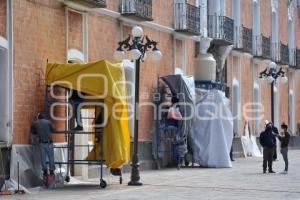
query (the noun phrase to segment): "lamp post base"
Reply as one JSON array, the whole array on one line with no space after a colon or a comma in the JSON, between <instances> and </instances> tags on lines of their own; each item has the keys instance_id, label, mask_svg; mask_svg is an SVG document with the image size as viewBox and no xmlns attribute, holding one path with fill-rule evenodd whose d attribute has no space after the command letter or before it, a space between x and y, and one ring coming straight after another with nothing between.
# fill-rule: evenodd
<instances>
[{"instance_id":1,"label":"lamp post base","mask_svg":"<svg viewBox=\"0 0 300 200\"><path fill-rule=\"evenodd\" d=\"M127 184L130 186L141 186L144 184L140 181L139 168L139 162L136 161L138 160L137 156L134 156L133 159L133 161L131 165L132 169L131 170L131 179L129 183Z\"/></svg>"},{"instance_id":2,"label":"lamp post base","mask_svg":"<svg viewBox=\"0 0 300 200\"><path fill-rule=\"evenodd\" d=\"M138 181L130 181L129 183L128 181L128 186L141 186L144 184L142 182Z\"/></svg>"}]
</instances>

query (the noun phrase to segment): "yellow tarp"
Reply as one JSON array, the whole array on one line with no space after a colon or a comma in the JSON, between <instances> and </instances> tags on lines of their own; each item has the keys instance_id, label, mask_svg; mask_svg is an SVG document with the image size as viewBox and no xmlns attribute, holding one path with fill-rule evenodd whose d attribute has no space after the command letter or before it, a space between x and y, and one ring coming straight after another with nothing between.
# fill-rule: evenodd
<instances>
[{"instance_id":1,"label":"yellow tarp","mask_svg":"<svg viewBox=\"0 0 300 200\"><path fill-rule=\"evenodd\" d=\"M124 164L130 160L130 139L127 102L127 95L124 69L121 64L112 64L104 60L96 62L87 64L64 64L48 63L46 71L46 84L50 85L53 83L63 87L80 91L100 99L104 99L104 103L107 107L107 111L105 115L107 118L107 123L104 129L104 158L108 167L115 168L120 168ZM94 158L94 153L100 156L100 148L97 144L87 159Z\"/></svg>"}]
</instances>

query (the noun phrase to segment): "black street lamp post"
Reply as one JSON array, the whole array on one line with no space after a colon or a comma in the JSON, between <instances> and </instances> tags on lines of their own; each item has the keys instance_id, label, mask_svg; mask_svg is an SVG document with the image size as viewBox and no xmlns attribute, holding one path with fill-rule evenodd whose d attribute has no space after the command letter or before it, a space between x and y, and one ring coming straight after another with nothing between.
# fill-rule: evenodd
<instances>
[{"instance_id":1,"label":"black street lamp post","mask_svg":"<svg viewBox=\"0 0 300 200\"><path fill-rule=\"evenodd\" d=\"M146 52L152 48L152 60L160 60L162 56L161 52L157 48L157 42L149 39L148 36L143 36L143 30L140 26L135 26L132 30L132 34L128 38L123 41L119 42L119 46L115 53L115 58L118 60L123 60L125 56L124 50L129 51L130 59L135 61L135 112L134 135L134 146L131 164L131 179L128 185L133 186L140 186L143 184L140 180L139 166L138 149L138 136L139 138L138 129L138 118L139 96L139 89L140 67L140 62L146 60Z\"/></svg>"},{"instance_id":2,"label":"black street lamp post","mask_svg":"<svg viewBox=\"0 0 300 200\"><path fill-rule=\"evenodd\" d=\"M260 74L259 78L263 79L267 79L267 80L271 85L271 118L273 125L274 123L274 88L276 81L280 76L285 84L288 80L289 79L285 76L285 72L281 69L283 68L281 66L278 70L276 64L273 62L272 61L269 65L269 67L262 71Z\"/></svg>"}]
</instances>

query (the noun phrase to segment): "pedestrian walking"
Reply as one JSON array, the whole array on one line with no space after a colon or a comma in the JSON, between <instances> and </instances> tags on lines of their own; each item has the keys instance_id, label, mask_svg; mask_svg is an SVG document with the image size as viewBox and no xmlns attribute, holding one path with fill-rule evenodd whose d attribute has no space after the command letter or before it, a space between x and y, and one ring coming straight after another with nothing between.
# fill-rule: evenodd
<instances>
[{"instance_id":1,"label":"pedestrian walking","mask_svg":"<svg viewBox=\"0 0 300 200\"><path fill-rule=\"evenodd\" d=\"M284 122L281 126L281 127L283 131L278 135L278 139L279 139L281 144L280 145L281 148L280 151L282 155L283 159L285 163L285 168L282 174L287 174L288 172L288 147L290 139L290 135L288 131L288 127Z\"/></svg>"},{"instance_id":2,"label":"pedestrian walking","mask_svg":"<svg viewBox=\"0 0 300 200\"><path fill-rule=\"evenodd\" d=\"M272 166L273 160L274 150L276 143L276 138L274 134L273 133L273 127L272 123L268 122L266 125L265 129L260 135L260 143L263 148L263 173L266 173L268 166L268 172L271 173L275 173L273 170Z\"/></svg>"}]
</instances>

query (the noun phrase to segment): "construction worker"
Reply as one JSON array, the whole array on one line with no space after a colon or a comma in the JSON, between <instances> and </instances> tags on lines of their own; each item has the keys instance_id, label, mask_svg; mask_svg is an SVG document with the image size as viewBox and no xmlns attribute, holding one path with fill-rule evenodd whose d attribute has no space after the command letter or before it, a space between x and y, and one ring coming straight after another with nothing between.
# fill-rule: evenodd
<instances>
[{"instance_id":1,"label":"construction worker","mask_svg":"<svg viewBox=\"0 0 300 200\"><path fill-rule=\"evenodd\" d=\"M43 173L44 177L48 177L47 157L49 161L49 165L50 175L54 176L55 165L54 160L54 150L53 145L52 134L55 130L55 129L51 122L47 119L45 114L43 113L39 113L37 117L37 120L32 124L31 128L31 132L32 134L37 136L39 144L40 152L40 156Z\"/></svg>"}]
</instances>

